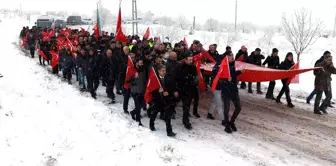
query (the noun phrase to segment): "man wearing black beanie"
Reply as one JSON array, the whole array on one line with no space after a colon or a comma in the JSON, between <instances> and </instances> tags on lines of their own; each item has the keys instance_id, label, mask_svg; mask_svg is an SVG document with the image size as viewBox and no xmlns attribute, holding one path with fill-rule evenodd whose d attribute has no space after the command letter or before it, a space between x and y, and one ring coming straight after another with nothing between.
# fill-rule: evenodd
<instances>
[{"instance_id":1,"label":"man wearing black beanie","mask_svg":"<svg viewBox=\"0 0 336 166\"><path fill-rule=\"evenodd\" d=\"M265 61L264 61L262 65L265 66L267 64L268 69L269 68L276 69L279 67L279 63L278 50L277 48L273 48L272 53L271 55L267 57ZM270 81L266 95L266 98L269 99L275 100L275 98L273 94L274 88L276 83L275 80L274 81Z\"/></svg>"}]
</instances>

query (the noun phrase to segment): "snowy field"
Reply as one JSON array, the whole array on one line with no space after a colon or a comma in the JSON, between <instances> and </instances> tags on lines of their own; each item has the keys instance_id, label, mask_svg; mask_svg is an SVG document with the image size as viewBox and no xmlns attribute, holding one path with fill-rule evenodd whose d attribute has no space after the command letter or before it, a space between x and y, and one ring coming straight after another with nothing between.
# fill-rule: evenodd
<instances>
[{"instance_id":1,"label":"snowy field","mask_svg":"<svg viewBox=\"0 0 336 166\"><path fill-rule=\"evenodd\" d=\"M264 99L264 95L260 96L248 94L244 91L240 91L243 110L237 121L238 132L231 135L226 134L219 120L207 120L205 116L210 106L212 96L210 92L202 93L201 98L200 111L201 119L191 119L194 129L190 131L184 129L181 120L181 106L177 110L177 119L172 121L174 131L178 134L176 139L166 137L164 121L157 120L156 124L158 131L152 133L148 128L148 118L143 118L144 127L138 127L129 116L122 113L122 96L117 96L117 105L106 105L107 98L103 87L99 88L97 101L91 99L89 94L79 93L77 84L71 86L52 75L44 68L36 64L38 59L31 59L12 42L17 43L19 31L27 22L17 19L8 20L4 19L0 25L1 45L4 51L0 56L0 73L4 75L0 80L0 166L18 166L16 165L33 166L87 166L134 165L212 165L299 165L312 166L316 165L329 166L336 165L336 131L335 110L330 110L328 115L320 116L314 115L312 106L306 105L300 96L313 88L313 76L311 72L301 76L301 85L291 85L293 96L297 96L294 100L295 108L291 109ZM312 48L310 52L302 56L302 67L310 67L312 63L321 56L325 49L331 49L335 43L332 39L320 39ZM253 41L259 38L252 35L240 35L241 40L232 44L233 50L237 50L243 43L251 49L257 47ZM283 57L290 49L290 45L279 35L273 39ZM195 35L186 37L190 43L198 35L198 31ZM266 47L259 46L267 53ZM224 45L219 45L222 50Z\"/></svg>"}]
</instances>

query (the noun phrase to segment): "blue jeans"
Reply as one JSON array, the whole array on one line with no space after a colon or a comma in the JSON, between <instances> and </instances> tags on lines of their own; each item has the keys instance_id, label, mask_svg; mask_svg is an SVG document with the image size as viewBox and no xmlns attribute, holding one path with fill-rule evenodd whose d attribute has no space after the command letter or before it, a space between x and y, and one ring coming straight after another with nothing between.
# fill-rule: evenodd
<instances>
[{"instance_id":1,"label":"blue jeans","mask_svg":"<svg viewBox=\"0 0 336 166\"><path fill-rule=\"evenodd\" d=\"M307 98L307 102L311 102L309 101L312 100L312 99L317 93L318 92L314 89Z\"/></svg>"},{"instance_id":2,"label":"blue jeans","mask_svg":"<svg viewBox=\"0 0 336 166\"><path fill-rule=\"evenodd\" d=\"M83 90L84 89L86 88L85 79L85 75L83 69L82 70L78 70L79 80L81 82Z\"/></svg>"}]
</instances>

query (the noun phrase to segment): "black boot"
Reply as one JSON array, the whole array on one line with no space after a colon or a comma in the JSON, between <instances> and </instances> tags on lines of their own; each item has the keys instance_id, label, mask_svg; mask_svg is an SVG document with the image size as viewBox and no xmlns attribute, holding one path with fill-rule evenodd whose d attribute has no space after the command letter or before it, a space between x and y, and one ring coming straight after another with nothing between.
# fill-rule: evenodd
<instances>
[{"instance_id":1,"label":"black boot","mask_svg":"<svg viewBox=\"0 0 336 166\"><path fill-rule=\"evenodd\" d=\"M155 120L152 118L151 117L149 124L151 132L152 131L156 131L156 129L154 123Z\"/></svg>"},{"instance_id":2,"label":"black boot","mask_svg":"<svg viewBox=\"0 0 336 166\"><path fill-rule=\"evenodd\" d=\"M230 134L232 133L232 131L229 124L226 124L225 127L224 131Z\"/></svg>"},{"instance_id":3,"label":"black boot","mask_svg":"<svg viewBox=\"0 0 336 166\"><path fill-rule=\"evenodd\" d=\"M175 137L176 135L177 134L171 131L169 132L167 132L167 136L170 137Z\"/></svg>"},{"instance_id":4,"label":"black boot","mask_svg":"<svg viewBox=\"0 0 336 166\"><path fill-rule=\"evenodd\" d=\"M124 110L125 115L126 114L128 114L130 113L126 110Z\"/></svg>"},{"instance_id":5,"label":"black boot","mask_svg":"<svg viewBox=\"0 0 336 166\"><path fill-rule=\"evenodd\" d=\"M320 110L314 110L314 114L320 115L324 115L323 114Z\"/></svg>"},{"instance_id":6,"label":"black boot","mask_svg":"<svg viewBox=\"0 0 336 166\"><path fill-rule=\"evenodd\" d=\"M134 111L131 111L130 113L133 120L137 120L136 119Z\"/></svg>"},{"instance_id":7,"label":"black boot","mask_svg":"<svg viewBox=\"0 0 336 166\"><path fill-rule=\"evenodd\" d=\"M208 119L214 120L215 119L212 114L208 113L207 116Z\"/></svg>"},{"instance_id":8,"label":"black boot","mask_svg":"<svg viewBox=\"0 0 336 166\"><path fill-rule=\"evenodd\" d=\"M193 113L193 114L196 118L200 118L200 115L196 112Z\"/></svg>"},{"instance_id":9,"label":"black boot","mask_svg":"<svg viewBox=\"0 0 336 166\"><path fill-rule=\"evenodd\" d=\"M189 130L193 129L192 128L192 125L189 123L184 123L185 128Z\"/></svg>"},{"instance_id":10,"label":"black boot","mask_svg":"<svg viewBox=\"0 0 336 166\"><path fill-rule=\"evenodd\" d=\"M234 123L230 123L230 128L231 128L233 132L237 132L237 129Z\"/></svg>"},{"instance_id":11,"label":"black boot","mask_svg":"<svg viewBox=\"0 0 336 166\"><path fill-rule=\"evenodd\" d=\"M296 107L291 103L289 103L288 102L287 107L292 108Z\"/></svg>"}]
</instances>

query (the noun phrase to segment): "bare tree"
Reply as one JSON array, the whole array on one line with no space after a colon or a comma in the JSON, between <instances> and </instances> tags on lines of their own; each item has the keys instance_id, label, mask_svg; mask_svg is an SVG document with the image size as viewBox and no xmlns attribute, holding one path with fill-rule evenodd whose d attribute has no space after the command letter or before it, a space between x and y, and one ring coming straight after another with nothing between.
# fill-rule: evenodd
<instances>
[{"instance_id":1,"label":"bare tree","mask_svg":"<svg viewBox=\"0 0 336 166\"><path fill-rule=\"evenodd\" d=\"M201 34L202 43L203 45L207 45L209 41L209 37L207 33L203 31Z\"/></svg>"},{"instance_id":2,"label":"bare tree","mask_svg":"<svg viewBox=\"0 0 336 166\"><path fill-rule=\"evenodd\" d=\"M160 23L159 24L166 26L170 26L174 24L175 23L172 19L172 18L165 16L161 16L163 17L159 17L154 20L156 20Z\"/></svg>"},{"instance_id":3,"label":"bare tree","mask_svg":"<svg viewBox=\"0 0 336 166\"><path fill-rule=\"evenodd\" d=\"M220 43L220 39L221 39L223 34L219 32L216 32L215 35L215 41L218 45Z\"/></svg>"},{"instance_id":4,"label":"bare tree","mask_svg":"<svg viewBox=\"0 0 336 166\"><path fill-rule=\"evenodd\" d=\"M188 27L190 24L189 20L183 15L179 15L177 18L177 23L182 30L184 30L188 29Z\"/></svg>"},{"instance_id":5,"label":"bare tree","mask_svg":"<svg viewBox=\"0 0 336 166\"><path fill-rule=\"evenodd\" d=\"M214 19L210 18L211 19L206 20L204 27L205 30L212 32L218 31L220 26L220 25L219 21L218 21Z\"/></svg>"},{"instance_id":6,"label":"bare tree","mask_svg":"<svg viewBox=\"0 0 336 166\"><path fill-rule=\"evenodd\" d=\"M304 8L301 9L294 12L294 18L291 19L293 20L288 20L285 15L284 17L283 15L282 22L282 26L284 30L286 38L290 42L294 49L297 55L297 61L301 60L300 59L300 55L310 46L313 45L320 36L320 32L324 29L324 26L322 21L318 19L314 21L313 20L311 14L311 12Z\"/></svg>"},{"instance_id":7,"label":"bare tree","mask_svg":"<svg viewBox=\"0 0 336 166\"><path fill-rule=\"evenodd\" d=\"M160 37L162 42L165 37L168 37L170 41L172 44L178 42L182 39L183 39L183 35L181 29L174 26L158 26L160 27L153 28L152 31L152 35L156 37Z\"/></svg>"},{"instance_id":8,"label":"bare tree","mask_svg":"<svg viewBox=\"0 0 336 166\"><path fill-rule=\"evenodd\" d=\"M269 46L272 45L272 40L275 33L275 29L276 31L275 27L267 27L264 31L264 36L265 40Z\"/></svg>"}]
</instances>

